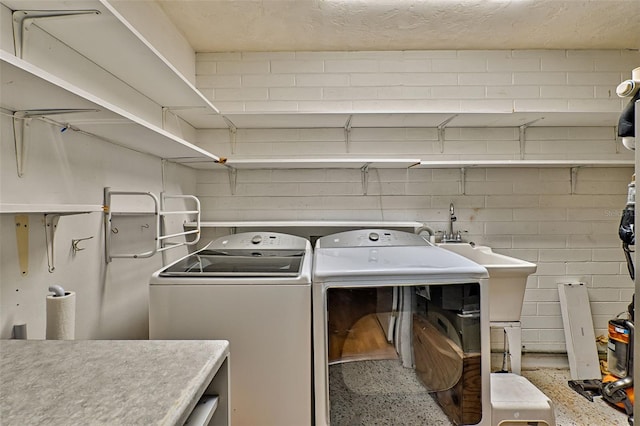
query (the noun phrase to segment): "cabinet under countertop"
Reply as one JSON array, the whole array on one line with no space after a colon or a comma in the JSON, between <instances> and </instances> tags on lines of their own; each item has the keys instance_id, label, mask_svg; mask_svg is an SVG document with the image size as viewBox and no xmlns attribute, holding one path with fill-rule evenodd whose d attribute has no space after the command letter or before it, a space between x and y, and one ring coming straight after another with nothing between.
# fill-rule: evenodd
<instances>
[{"instance_id":1,"label":"cabinet under countertop","mask_svg":"<svg viewBox=\"0 0 640 426\"><path fill-rule=\"evenodd\" d=\"M22 340L2 340L0 344L0 423L4 425L78 425L82 424L137 425L147 424L183 425L203 394L214 394L219 396L218 406L220 411L214 424L228 424L228 367L229 345L227 341L173 341L111 340L72 341Z\"/></svg>"}]
</instances>

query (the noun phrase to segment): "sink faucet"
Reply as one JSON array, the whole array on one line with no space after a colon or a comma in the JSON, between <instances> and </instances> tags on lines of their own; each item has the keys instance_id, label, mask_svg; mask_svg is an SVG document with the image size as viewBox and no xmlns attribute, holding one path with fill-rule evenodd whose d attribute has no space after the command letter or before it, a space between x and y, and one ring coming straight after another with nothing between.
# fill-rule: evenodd
<instances>
[{"instance_id":1,"label":"sink faucet","mask_svg":"<svg viewBox=\"0 0 640 426\"><path fill-rule=\"evenodd\" d=\"M448 234L446 231L443 237L443 242L461 242L462 238L460 232L454 234L453 227L453 223L458 219L455 215L455 210L454 205L455 204L451 203L449 209L449 215Z\"/></svg>"},{"instance_id":2,"label":"sink faucet","mask_svg":"<svg viewBox=\"0 0 640 426\"><path fill-rule=\"evenodd\" d=\"M455 204L451 203L449 209L450 216L449 219L449 236L453 238L453 224L457 219L455 215L455 210L454 205Z\"/></svg>"}]
</instances>

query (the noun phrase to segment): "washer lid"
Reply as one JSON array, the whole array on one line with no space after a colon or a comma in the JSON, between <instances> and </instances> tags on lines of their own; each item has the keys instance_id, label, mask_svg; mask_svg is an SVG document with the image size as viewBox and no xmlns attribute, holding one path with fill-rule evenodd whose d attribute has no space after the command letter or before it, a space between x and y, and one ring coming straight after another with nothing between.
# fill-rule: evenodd
<instances>
[{"instance_id":1,"label":"washer lid","mask_svg":"<svg viewBox=\"0 0 640 426\"><path fill-rule=\"evenodd\" d=\"M203 249L188 256L174 263L161 271L159 275L163 277L232 277L236 278L245 277L296 277L301 274L305 256L310 250L310 244L306 239L291 235L266 232L262 233L245 233L226 236L213 241Z\"/></svg>"},{"instance_id":2,"label":"washer lid","mask_svg":"<svg viewBox=\"0 0 640 426\"><path fill-rule=\"evenodd\" d=\"M488 272L484 267L457 254L435 246L427 245L425 246L353 247L329 248L316 248L314 255L314 265L313 280L321 282L336 281L386 281L390 283L409 282L433 283L438 282L476 282L482 278L488 278Z\"/></svg>"}]
</instances>

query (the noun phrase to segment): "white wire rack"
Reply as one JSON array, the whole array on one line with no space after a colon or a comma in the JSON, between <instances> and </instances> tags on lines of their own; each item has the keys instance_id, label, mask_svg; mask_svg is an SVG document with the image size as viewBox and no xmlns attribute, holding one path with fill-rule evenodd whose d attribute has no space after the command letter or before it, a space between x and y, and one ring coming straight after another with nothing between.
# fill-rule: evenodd
<instances>
[{"instance_id":1,"label":"white wire rack","mask_svg":"<svg viewBox=\"0 0 640 426\"><path fill-rule=\"evenodd\" d=\"M138 191L114 191L107 187L104 191L104 203L103 208L105 216L105 254L107 264L115 258L148 258L159 252L178 247L195 245L200 240L200 219L201 211L199 199L192 195L173 195L161 193L159 197L150 192ZM112 237L113 233L113 216L138 216L140 215L154 216L154 244L151 250L133 253L113 253ZM113 212L112 207L112 196L139 197L149 197L153 202L153 211L123 211ZM162 218L171 215L184 215L189 219L184 222L195 223L195 228L172 234L163 234ZM181 199L191 201L195 207L193 210L165 210L165 206L168 199ZM177 242L170 242L169 239L185 236L185 241ZM188 235L193 235L194 239L186 240Z\"/></svg>"}]
</instances>

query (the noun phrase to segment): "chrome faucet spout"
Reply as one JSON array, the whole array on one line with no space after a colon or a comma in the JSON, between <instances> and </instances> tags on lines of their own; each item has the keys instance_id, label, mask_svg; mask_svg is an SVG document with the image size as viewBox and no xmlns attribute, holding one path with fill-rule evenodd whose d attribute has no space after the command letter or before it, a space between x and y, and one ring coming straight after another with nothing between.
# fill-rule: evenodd
<instances>
[{"instance_id":1,"label":"chrome faucet spout","mask_svg":"<svg viewBox=\"0 0 640 426\"><path fill-rule=\"evenodd\" d=\"M455 211L454 204L452 203L450 204L449 213L450 213L449 222L448 237L452 239L454 238L453 224L457 219L455 215Z\"/></svg>"}]
</instances>

